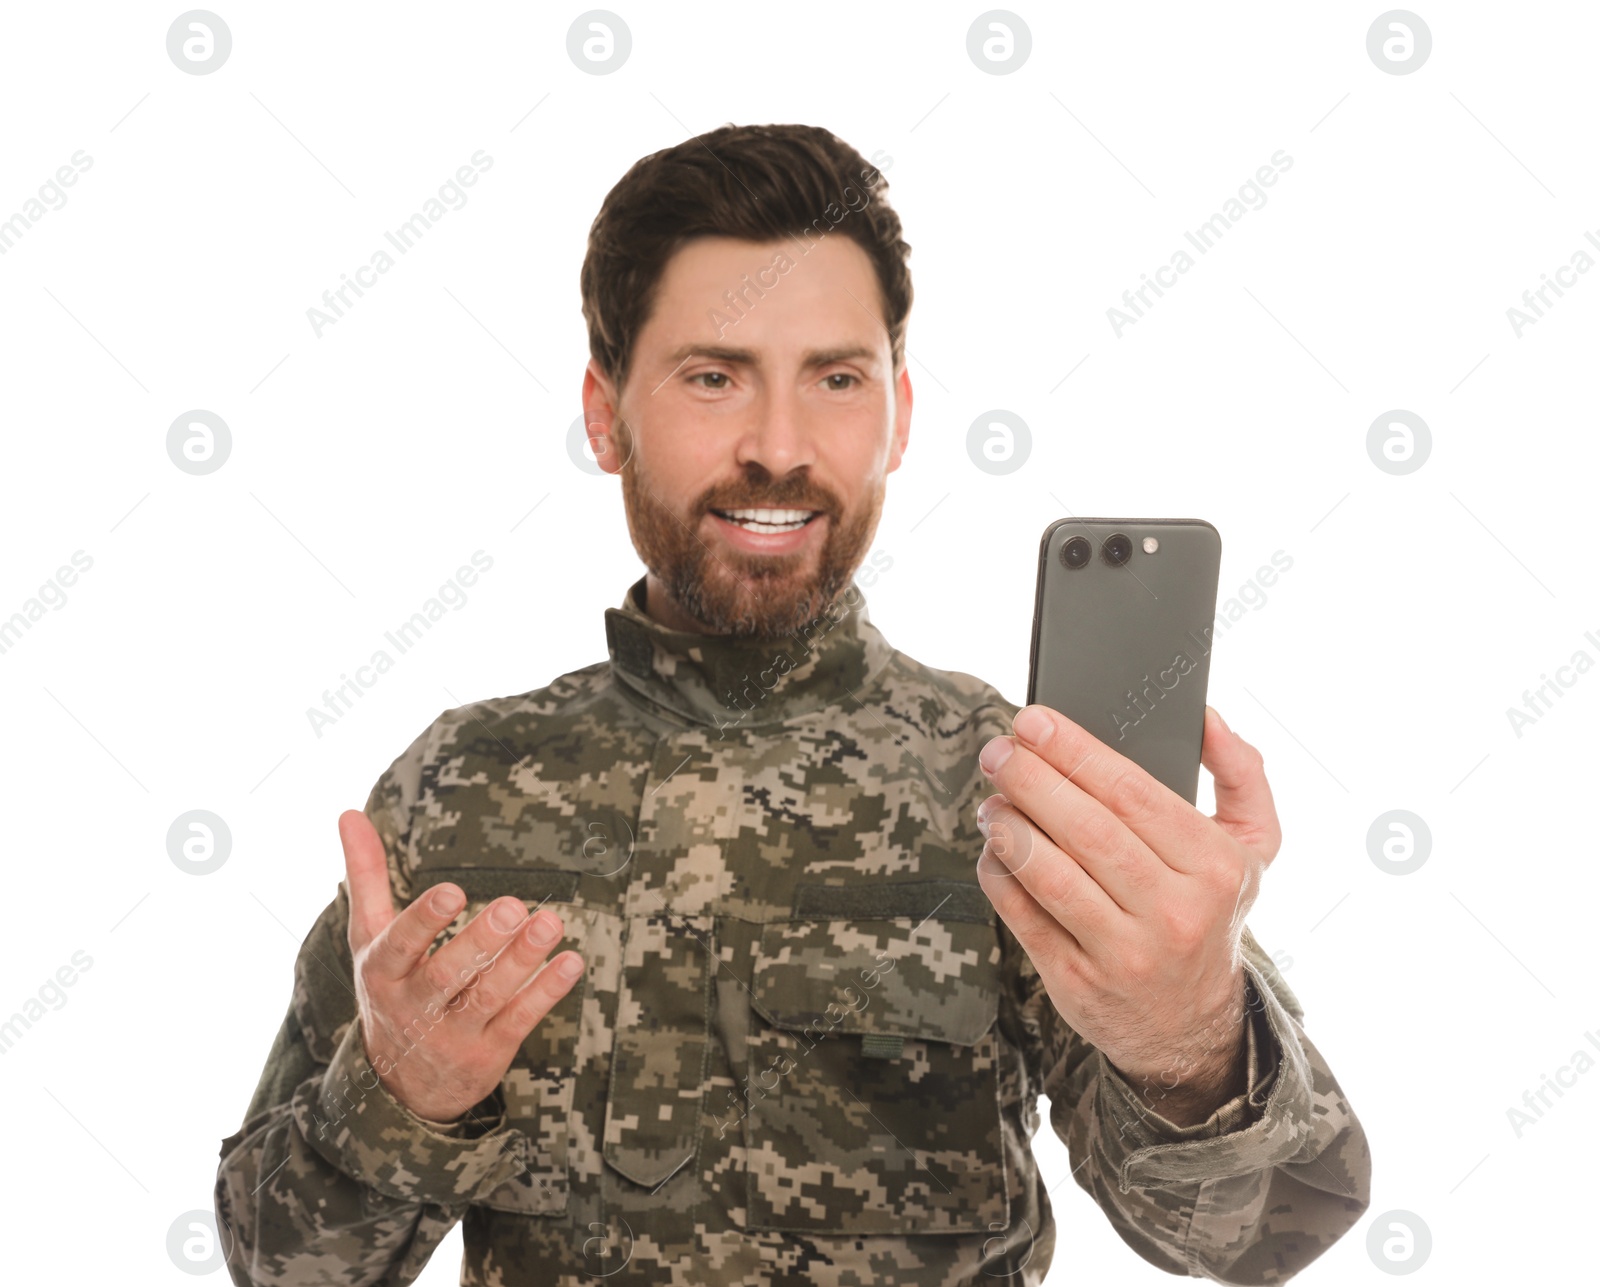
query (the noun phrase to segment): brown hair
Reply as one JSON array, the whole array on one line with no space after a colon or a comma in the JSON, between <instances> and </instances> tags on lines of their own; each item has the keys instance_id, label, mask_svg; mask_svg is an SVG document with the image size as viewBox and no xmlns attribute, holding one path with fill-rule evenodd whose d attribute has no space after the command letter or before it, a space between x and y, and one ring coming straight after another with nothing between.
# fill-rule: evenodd
<instances>
[{"instance_id":1,"label":"brown hair","mask_svg":"<svg viewBox=\"0 0 1600 1287\"><path fill-rule=\"evenodd\" d=\"M873 189L888 187L882 171L825 128L797 124L737 125L728 124L637 160L608 193L591 227L580 278L582 311L588 325L591 355L619 390L627 383L635 339L650 316L659 282L668 261L687 241L708 235L764 242L803 237L794 254L808 253L815 237L837 229L860 245L874 265L896 373L904 366L905 326L914 296L900 220L888 203L872 200Z\"/></svg>"}]
</instances>

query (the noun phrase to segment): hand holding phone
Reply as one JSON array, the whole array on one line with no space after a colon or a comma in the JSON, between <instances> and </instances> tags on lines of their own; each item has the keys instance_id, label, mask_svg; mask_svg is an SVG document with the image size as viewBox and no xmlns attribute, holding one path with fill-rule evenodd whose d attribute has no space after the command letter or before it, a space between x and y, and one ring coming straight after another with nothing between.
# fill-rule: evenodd
<instances>
[{"instance_id":1,"label":"hand holding phone","mask_svg":"<svg viewBox=\"0 0 1600 1287\"><path fill-rule=\"evenodd\" d=\"M1068 519L1050 526L1042 543L1028 706L1013 721L1014 734L993 737L978 758L998 791L978 807L986 847L977 864L979 883L1038 971L1052 1005L1167 1122L1194 1125L1246 1088L1245 1031L1248 1005L1241 948L1245 919L1282 838L1260 754L1206 710L1204 691L1220 544L1214 528L1194 520ZM1217 813L1207 818L1193 804L1201 754L1216 783Z\"/></svg>"}]
</instances>

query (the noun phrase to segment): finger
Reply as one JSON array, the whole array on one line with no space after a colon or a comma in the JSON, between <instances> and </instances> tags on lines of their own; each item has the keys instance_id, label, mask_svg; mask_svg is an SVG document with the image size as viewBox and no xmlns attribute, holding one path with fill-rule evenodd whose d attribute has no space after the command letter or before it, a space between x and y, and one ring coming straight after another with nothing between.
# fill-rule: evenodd
<instances>
[{"instance_id":1,"label":"finger","mask_svg":"<svg viewBox=\"0 0 1600 1287\"><path fill-rule=\"evenodd\" d=\"M1049 762L1012 737L995 738L980 754L988 774L1009 802L1024 813L1050 843L1072 857L1121 909L1133 913L1145 912L1155 902L1173 872L1129 827L1092 796L1056 770ZM1014 748L1002 764L992 770L991 748L1008 742Z\"/></svg>"},{"instance_id":2,"label":"finger","mask_svg":"<svg viewBox=\"0 0 1600 1287\"><path fill-rule=\"evenodd\" d=\"M1214 778L1217 823L1268 862L1275 856L1281 844L1281 828L1259 750L1231 730L1218 712L1208 704L1201 762Z\"/></svg>"},{"instance_id":3,"label":"finger","mask_svg":"<svg viewBox=\"0 0 1600 1287\"><path fill-rule=\"evenodd\" d=\"M584 962L576 951L568 951L561 954L551 961L530 981L511 997L485 1028L485 1035L505 1045L518 1046L526 1036L570 990L582 975Z\"/></svg>"},{"instance_id":4,"label":"finger","mask_svg":"<svg viewBox=\"0 0 1600 1287\"><path fill-rule=\"evenodd\" d=\"M1177 871L1190 872L1199 865L1198 859L1206 850L1208 819L1191 804L1134 762L1058 711L1036 704L1020 709L1012 724L1018 739L1125 823L1151 852Z\"/></svg>"},{"instance_id":5,"label":"finger","mask_svg":"<svg viewBox=\"0 0 1600 1287\"><path fill-rule=\"evenodd\" d=\"M1019 881L1006 870L1002 863L992 858L987 845L976 866L979 884L1034 966L1042 975L1055 972L1065 967L1078 968L1084 957L1082 946L1069 930L1047 912Z\"/></svg>"},{"instance_id":6,"label":"finger","mask_svg":"<svg viewBox=\"0 0 1600 1287\"><path fill-rule=\"evenodd\" d=\"M551 911L541 909L527 920L494 958L473 973L462 989L470 994L470 1002L486 1023L494 1017L540 967L561 936L563 927L560 918Z\"/></svg>"},{"instance_id":7,"label":"finger","mask_svg":"<svg viewBox=\"0 0 1600 1287\"><path fill-rule=\"evenodd\" d=\"M389 922L370 944L367 968L381 978L396 981L407 978L426 960L433 943L441 931L452 922L465 904L465 896L457 885L446 882L429 888Z\"/></svg>"},{"instance_id":8,"label":"finger","mask_svg":"<svg viewBox=\"0 0 1600 1287\"><path fill-rule=\"evenodd\" d=\"M420 990L415 999L421 1004L431 1000L447 1001L461 991L473 974L495 959L497 953L522 929L529 918L528 907L519 899L508 895L494 900L478 911L461 931L435 952L427 952L433 937L423 940L420 953L413 957L413 984ZM397 927L417 908L415 903L397 918ZM418 924L432 924L431 918Z\"/></svg>"},{"instance_id":9,"label":"finger","mask_svg":"<svg viewBox=\"0 0 1600 1287\"><path fill-rule=\"evenodd\" d=\"M981 828L987 828L988 840L978 862L979 875L987 872L1000 880L1011 878L1048 917L1079 941L1116 932L1125 913L1070 854L1060 849L1036 824L1004 797L992 797L981 806Z\"/></svg>"},{"instance_id":10,"label":"finger","mask_svg":"<svg viewBox=\"0 0 1600 1287\"><path fill-rule=\"evenodd\" d=\"M353 956L375 939L394 918L389 872L384 846L373 824L362 810L350 809L339 815L338 826L345 860L346 882L350 906L348 937Z\"/></svg>"}]
</instances>

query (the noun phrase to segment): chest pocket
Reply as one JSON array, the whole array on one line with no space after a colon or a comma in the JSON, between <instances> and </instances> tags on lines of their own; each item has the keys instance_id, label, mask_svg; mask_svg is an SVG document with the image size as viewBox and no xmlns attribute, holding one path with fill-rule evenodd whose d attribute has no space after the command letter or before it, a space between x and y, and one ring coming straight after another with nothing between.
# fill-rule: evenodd
<instances>
[{"instance_id":1,"label":"chest pocket","mask_svg":"<svg viewBox=\"0 0 1600 1287\"><path fill-rule=\"evenodd\" d=\"M814 900L813 917L766 924L761 932L753 976L743 1127L747 1158L747 1227L821 1234L966 1233L1006 1227L1008 1200L1001 1127L995 1022L1000 991L998 938L986 898L976 886L938 881L958 893L931 916L830 917L829 899ZM873 911L890 908L880 887Z\"/></svg>"},{"instance_id":2,"label":"chest pocket","mask_svg":"<svg viewBox=\"0 0 1600 1287\"><path fill-rule=\"evenodd\" d=\"M530 914L543 903L563 919L563 937L547 951L546 961L571 948L581 951L591 968L526 1036L500 1084L511 1141L523 1164L513 1176L479 1200L482 1205L501 1211L529 1215L565 1214L569 1195L569 1176L573 1168L571 1120L575 1082L585 1058L581 1039L584 1008L609 959L615 962L616 918L560 900L572 897L577 874L546 869L496 868L428 868L419 873L418 889L446 879L460 885L469 898L467 904L436 938L434 952L451 940L494 899L508 895L521 898Z\"/></svg>"}]
</instances>

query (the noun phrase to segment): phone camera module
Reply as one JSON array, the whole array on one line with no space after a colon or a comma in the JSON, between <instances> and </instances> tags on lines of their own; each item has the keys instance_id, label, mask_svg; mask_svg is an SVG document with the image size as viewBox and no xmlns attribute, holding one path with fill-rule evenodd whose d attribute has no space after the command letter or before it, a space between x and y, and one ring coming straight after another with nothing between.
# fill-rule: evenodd
<instances>
[{"instance_id":1,"label":"phone camera module","mask_svg":"<svg viewBox=\"0 0 1600 1287\"><path fill-rule=\"evenodd\" d=\"M1102 553L1107 562L1114 566L1124 566L1132 556L1133 544L1127 534L1115 533L1106 538L1102 547Z\"/></svg>"},{"instance_id":2,"label":"phone camera module","mask_svg":"<svg viewBox=\"0 0 1600 1287\"><path fill-rule=\"evenodd\" d=\"M1074 536L1062 546L1060 556L1064 565L1070 569L1077 570L1087 565L1092 556L1092 546L1089 540L1082 536Z\"/></svg>"}]
</instances>

